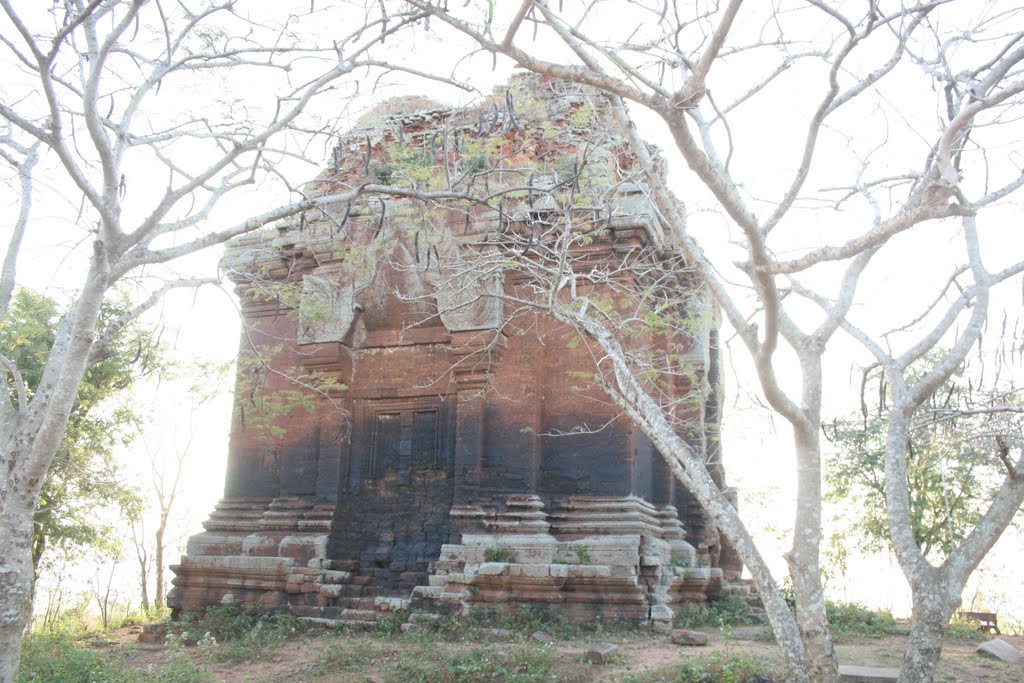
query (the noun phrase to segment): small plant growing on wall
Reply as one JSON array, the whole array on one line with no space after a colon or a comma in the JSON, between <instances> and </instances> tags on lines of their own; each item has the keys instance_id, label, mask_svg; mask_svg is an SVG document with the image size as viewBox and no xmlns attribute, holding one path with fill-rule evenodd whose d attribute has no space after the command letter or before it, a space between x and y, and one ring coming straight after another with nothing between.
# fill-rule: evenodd
<instances>
[{"instance_id":1,"label":"small plant growing on wall","mask_svg":"<svg viewBox=\"0 0 1024 683\"><path fill-rule=\"evenodd\" d=\"M516 556L514 550L507 548L493 546L485 549L484 557L486 562L497 562L512 563L516 561Z\"/></svg>"},{"instance_id":2,"label":"small plant growing on wall","mask_svg":"<svg viewBox=\"0 0 1024 683\"><path fill-rule=\"evenodd\" d=\"M573 547L578 563L583 564L590 564L593 560L590 554L589 546L585 544L580 544Z\"/></svg>"}]
</instances>

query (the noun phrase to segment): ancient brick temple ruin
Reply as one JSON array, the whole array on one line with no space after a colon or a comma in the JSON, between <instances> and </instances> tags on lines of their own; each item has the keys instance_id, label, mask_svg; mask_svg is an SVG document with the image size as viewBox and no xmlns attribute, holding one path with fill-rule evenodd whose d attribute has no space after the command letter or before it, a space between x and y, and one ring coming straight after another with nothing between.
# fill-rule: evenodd
<instances>
[{"instance_id":1,"label":"ancient brick temple ruin","mask_svg":"<svg viewBox=\"0 0 1024 683\"><path fill-rule=\"evenodd\" d=\"M593 350L568 328L524 303L544 296L544 253L575 262L575 272L614 272L608 283L637 277L622 265L639 253L668 260L667 238L634 178L623 141L612 132L601 96L560 82L519 75L503 90L476 108L453 110L412 99L390 103L341 139L328 168L307 191L324 197L370 183L491 198L486 203L439 197L432 201L368 193L353 201L341 201L230 244L223 264L241 299L244 321L225 494L176 567L169 603L178 613L231 602L318 619L371 622L381 611L409 607L449 614L477 607L558 609L571 619L599 617L665 624L679 603L711 599L740 573L738 560L644 435L584 378L594 374ZM719 409L715 316L705 314L685 338L658 342L682 345L686 372L676 373L670 391L685 397L686 439L707 455L708 468L728 496L713 430ZM641 306L592 278L578 284L629 308ZM598 226L583 238L558 242L570 214L579 225ZM549 288L567 292L564 271Z\"/></svg>"}]
</instances>

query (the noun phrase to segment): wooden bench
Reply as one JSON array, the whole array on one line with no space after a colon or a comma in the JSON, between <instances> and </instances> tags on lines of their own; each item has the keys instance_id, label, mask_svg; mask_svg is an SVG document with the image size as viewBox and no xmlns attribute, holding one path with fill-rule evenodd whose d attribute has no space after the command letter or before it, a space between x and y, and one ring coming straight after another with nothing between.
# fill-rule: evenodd
<instances>
[{"instance_id":1,"label":"wooden bench","mask_svg":"<svg viewBox=\"0 0 1024 683\"><path fill-rule=\"evenodd\" d=\"M966 611L964 612L959 612L959 617L977 622L978 624L978 630L1001 635L997 621L997 613L985 612Z\"/></svg>"}]
</instances>

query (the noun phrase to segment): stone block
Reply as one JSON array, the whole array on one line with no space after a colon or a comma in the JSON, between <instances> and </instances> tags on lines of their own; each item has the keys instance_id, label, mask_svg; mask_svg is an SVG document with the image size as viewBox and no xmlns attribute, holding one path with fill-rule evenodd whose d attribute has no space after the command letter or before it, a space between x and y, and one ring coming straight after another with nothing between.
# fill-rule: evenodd
<instances>
[{"instance_id":1,"label":"stone block","mask_svg":"<svg viewBox=\"0 0 1024 683\"><path fill-rule=\"evenodd\" d=\"M440 621L442 615L431 613L418 612L411 615L408 620L410 623L423 624L435 624Z\"/></svg>"},{"instance_id":2,"label":"stone block","mask_svg":"<svg viewBox=\"0 0 1024 683\"><path fill-rule=\"evenodd\" d=\"M578 548L585 548L589 564L619 565L636 566L640 551L641 539L639 535L606 535L602 536L588 536L570 541L560 542L555 550L555 560L561 563L572 564L581 564L579 555Z\"/></svg>"},{"instance_id":3,"label":"stone block","mask_svg":"<svg viewBox=\"0 0 1024 683\"><path fill-rule=\"evenodd\" d=\"M550 564L554 559L554 543L547 545L542 545L514 546L515 559L520 563L533 564Z\"/></svg>"},{"instance_id":4,"label":"stone block","mask_svg":"<svg viewBox=\"0 0 1024 683\"><path fill-rule=\"evenodd\" d=\"M671 633L672 629L672 621L656 620L652 620L650 623L650 627L653 632L662 635L667 635Z\"/></svg>"},{"instance_id":5,"label":"stone block","mask_svg":"<svg viewBox=\"0 0 1024 683\"><path fill-rule=\"evenodd\" d=\"M321 574L321 582L327 584L343 584L348 583L351 579L351 575L349 572L337 570L324 570Z\"/></svg>"},{"instance_id":6,"label":"stone block","mask_svg":"<svg viewBox=\"0 0 1024 683\"><path fill-rule=\"evenodd\" d=\"M683 629L676 629L671 632L671 643L683 646L704 646L708 644L709 640L708 635L700 632Z\"/></svg>"},{"instance_id":7,"label":"stone block","mask_svg":"<svg viewBox=\"0 0 1024 683\"><path fill-rule=\"evenodd\" d=\"M609 574L610 578L623 580L632 583L636 583L638 576L637 567L633 565L609 565Z\"/></svg>"},{"instance_id":8,"label":"stone block","mask_svg":"<svg viewBox=\"0 0 1024 683\"><path fill-rule=\"evenodd\" d=\"M555 643L555 638L546 632L539 630L531 633L531 638L540 643L546 645L551 645Z\"/></svg>"},{"instance_id":9,"label":"stone block","mask_svg":"<svg viewBox=\"0 0 1024 683\"><path fill-rule=\"evenodd\" d=\"M390 612L399 611L405 609L409 606L409 600L405 598L396 597L378 596L373 601L374 609L379 612Z\"/></svg>"},{"instance_id":10,"label":"stone block","mask_svg":"<svg viewBox=\"0 0 1024 683\"><path fill-rule=\"evenodd\" d=\"M893 681L897 681L899 677L899 669L893 668L850 665L839 665L839 680L843 683L880 683Z\"/></svg>"},{"instance_id":11,"label":"stone block","mask_svg":"<svg viewBox=\"0 0 1024 683\"><path fill-rule=\"evenodd\" d=\"M600 578L609 577L611 573L610 567L603 565L568 565L568 577L573 578Z\"/></svg>"},{"instance_id":12,"label":"stone block","mask_svg":"<svg viewBox=\"0 0 1024 683\"><path fill-rule=\"evenodd\" d=\"M678 539L674 539L669 542L671 547L671 558L673 563L683 567L692 567L697 565L697 556L696 549L689 543L683 540Z\"/></svg>"},{"instance_id":13,"label":"stone block","mask_svg":"<svg viewBox=\"0 0 1024 683\"><path fill-rule=\"evenodd\" d=\"M467 590L461 590L459 591L446 591L441 593L439 597L442 600L459 601L459 602L467 600L472 596L471 592Z\"/></svg>"},{"instance_id":14,"label":"stone block","mask_svg":"<svg viewBox=\"0 0 1024 683\"><path fill-rule=\"evenodd\" d=\"M1000 639L994 639L985 642L979 645L976 650L977 654L994 658L1013 664L1020 664L1024 663L1024 655L1019 650L1009 643Z\"/></svg>"},{"instance_id":15,"label":"stone block","mask_svg":"<svg viewBox=\"0 0 1024 683\"><path fill-rule=\"evenodd\" d=\"M205 555L236 555L242 553L243 540L244 536L237 533L227 533L212 531L205 531L193 536L188 540L186 552L188 556L193 557Z\"/></svg>"},{"instance_id":16,"label":"stone block","mask_svg":"<svg viewBox=\"0 0 1024 683\"><path fill-rule=\"evenodd\" d=\"M376 617L376 614L374 610L353 609L344 609L340 614L341 619L348 621L375 621Z\"/></svg>"},{"instance_id":17,"label":"stone block","mask_svg":"<svg viewBox=\"0 0 1024 683\"><path fill-rule=\"evenodd\" d=\"M671 622L675 615L671 607L665 604L655 604L650 609L650 619L657 621L667 621Z\"/></svg>"},{"instance_id":18,"label":"stone block","mask_svg":"<svg viewBox=\"0 0 1024 683\"><path fill-rule=\"evenodd\" d=\"M260 533L255 533L245 537L242 546L242 554L253 556L269 556L276 557L278 554L278 547L282 536L278 534Z\"/></svg>"},{"instance_id":19,"label":"stone block","mask_svg":"<svg viewBox=\"0 0 1024 683\"><path fill-rule=\"evenodd\" d=\"M509 574L510 566L508 563L494 562L486 562L479 565L475 573L480 576L497 576Z\"/></svg>"},{"instance_id":20,"label":"stone block","mask_svg":"<svg viewBox=\"0 0 1024 683\"><path fill-rule=\"evenodd\" d=\"M600 665L607 663L617 654L618 646L608 643L601 643L589 647L586 652L587 659L592 663Z\"/></svg>"},{"instance_id":21,"label":"stone block","mask_svg":"<svg viewBox=\"0 0 1024 683\"><path fill-rule=\"evenodd\" d=\"M683 578L693 581L710 581L712 577L712 570L708 567L692 567L684 570L681 574Z\"/></svg>"},{"instance_id":22,"label":"stone block","mask_svg":"<svg viewBox=\"0 0 1024 683\"><path fill-rule=\"evenodd\" d=\"M343 585L319 585L318 590L319 594L329 598L338 598L342 596L345 588Z\"/></svg>"},{"instance_id":23,"label":"stone block","mask_svg":"<svg viewBox=\"0 0 1024 683\"><path fill-rule=\"evenodd\" d=\"M418 586L413 589L413 597L431 599L439 599L442 593L443 593L444 587L431 585L432 586Z\"/></svg>"},{"instance_id":24,"label":"stone block","mask_svg":"<svg viewBox=\"0 0 1024 683\"><path fill-rule=\"evenodd\" d=\"M550 573L549 567L552 565L544 564L529 564L515 563L508 565L508 575L515 577L522 577L539 578L548 577Z\"/></svg>"},{"instance_id":25,"label":"stone block","mask_svg":"<svg viewBox=\"0 0 1024 683\"><path fill-rule=\"evenodd\" d=\"M296 534L287 536L281 539L277 552L282 556L295 558L299 564L308 565L308 562L314 559L323 558L326 554L326 550L328 539L326 534Z\"/></svg>"}]
</instances>

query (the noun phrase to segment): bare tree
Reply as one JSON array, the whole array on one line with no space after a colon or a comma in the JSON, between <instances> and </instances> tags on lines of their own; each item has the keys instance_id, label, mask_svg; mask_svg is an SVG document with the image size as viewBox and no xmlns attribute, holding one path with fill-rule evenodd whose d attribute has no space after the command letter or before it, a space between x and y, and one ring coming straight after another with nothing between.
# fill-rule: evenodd
<instances>
[{"instance_id":1,"label":"bare tree","mask_svg":"<svg viewBox=\"0 0 1024 683\"><path fill-rule=\"evenodd\" d=\"M149 582L151 567L151 562L146 544L146 532L144 518L140 518L132 523L130 529L134 548L139 568L139 581L141 606L144 613L149 613L152 605L149 594Z\"/></svg>"},{"instance_id":2,"label":"bare tree","mask_svg":"<svg viewBox=\"0 0 1024 683\"><path fill-rule=\"evenodd\" d=\"M0 0L6 75L0 102L2 160L16 172L20 207L0 282L0 316L16 285L17 259L24 238L51 229L54 243L77 245L58 272L62 288L74 292L72 312L64 318L35 393L27 392L17 367L2 357L10 399L0 403L0 519L0 681L14 680L31 592L32 514L44 476L56 452L84 372L107 352L109 340L173 288L198 286L214 278L180 276L180 269L162 266L279 219L369 192L386 192L390 188L364 180L326 197L310 199L285 179L290 164L301 172L306 153L323 158L313 142L319 134L325 146L348 99L360 92L360 82L383 84L389 74L409 67L388 67L378 58L392 45L388 38L412 27L424 13L377 2L324 9L308 2L266 13L277 17L256 22L239 3L75 0L26 6ZM115 284L129 278L138 283L139 304L102 330L98 326L101 302ZM35 225L29 212L31 197L43 187L72 208L71 215L50 226ZM250 187L265 190L248 196L247 219L231 222L222 201ZM262 199L275 184L291 193L291 202L275 207ZM321 38L300 31L326 23L343 29ZM333 103L318 113L315 104L323 94L333 94Z\"/></svg>"},{"instance_id":3,"label":"bare tree","mask_svg":"<svg viewBox=\"0 0 1024 683\"><path fill-rule=\"evenodd\" d=\"M938 567L928 562L913 541L905 473L906 427L926 397L945 381L979 341L995 286L1024 272L1018 245L996 257L986 255L978 224L999 219L999 205L1024 183L1010 129L998 124L1016 120L1024 91L1024 13L1010 3L987 3L982 11L959 2L870 3L849 12L816 0L744 7L741 0L690 6L659 2L552 3L528 0L513 5L455 8L444 2L409 0L408 5L429 13L489 59L502 55L526 70L595 88L611 110L616 128L646 172L645 185L669 239L664 246L697 273L751 359L766 403L792 427L798 489L792 549L786 555L796 595L795 620L736 511L721 495L643 379L650 363L638 366L613 317L563 285L579 276L557 279L547 306L533 298L522 305L540 306L592 339L604 389L649 435L679 477L713 516L752 572L794 680L832 681L839 675L826 617L819 563L821 536L821 442L824 352L841 328L862 344L885 369L893 397L886 462L890 533L914 595L913 632L907 646L901 681L931 681L945 626L967 579L1024 501L1024 448L1006 441L994 454L1004 465L1005 479L980 522ZM945 269L948 285L916 307L913 293L872 303L860 285L866 273L901 245L929 278ZM680 189L686 206L671 194L659 159L642 138L631 109L652 113L665 126L688 173ZM950 349L926 376L912 380L907 367L943 342ZM719 257L711 229L733 235L738 257ZM936 231L953 235L960 247L937 251ZM780 372L780 358L796 359L796 373ZM889 317L899 329L884 336Z\"/></svg>"},{"instance_id":4,"label":"bare tree","mask_svg":"<svg viewBox=\"0 0 1024 683\"><path fill-rule=\"evenodd\" d=\"M196 433L195 419L198 411L220 392L229 367L215 364L199 364L188 373L194 379L189 389L189 412L184 443L180 445L174 444L175 452L169 457L161 455L159 447L152 449L143 437L144 446L149 460L150 491L156 506L156 527L153 533L153 555L151 561L154 579L154 592L152 606L159 610L165 606L165 592L167 583L165 577L166 563L165 556L168 544L167 535L171 526L173 509L180 493L180 486ZM145 546L147 541L140 515L140 526L143 530L135 541L140 568L140 581L143 586L144 599L148 596L146 587L150 565Z\"/></svg>"},{"instance_id":5,"label":"bare tree","mask_svg":"<svg viewBox=\"0 0 1024 683\"><path fill-rule=\"evenodd\" d=\"M166 537L175 501L179 493L179 486L191 445L191 436L182 449L175 454L169 471L163 463L158 462L158 454L145 447L149 459L150 493L156 505L157 520L152 540L152 558L149 553L149 539L146 532L145 513L141 511L137 520L133 521L131 531L139 569L139 577L143 610L148 612L152 608L163 609L166 584L165 575L165 565ZM154 590L152 602L149 593L150 572L153 572Z\"/></svg>"}]
</instances>

